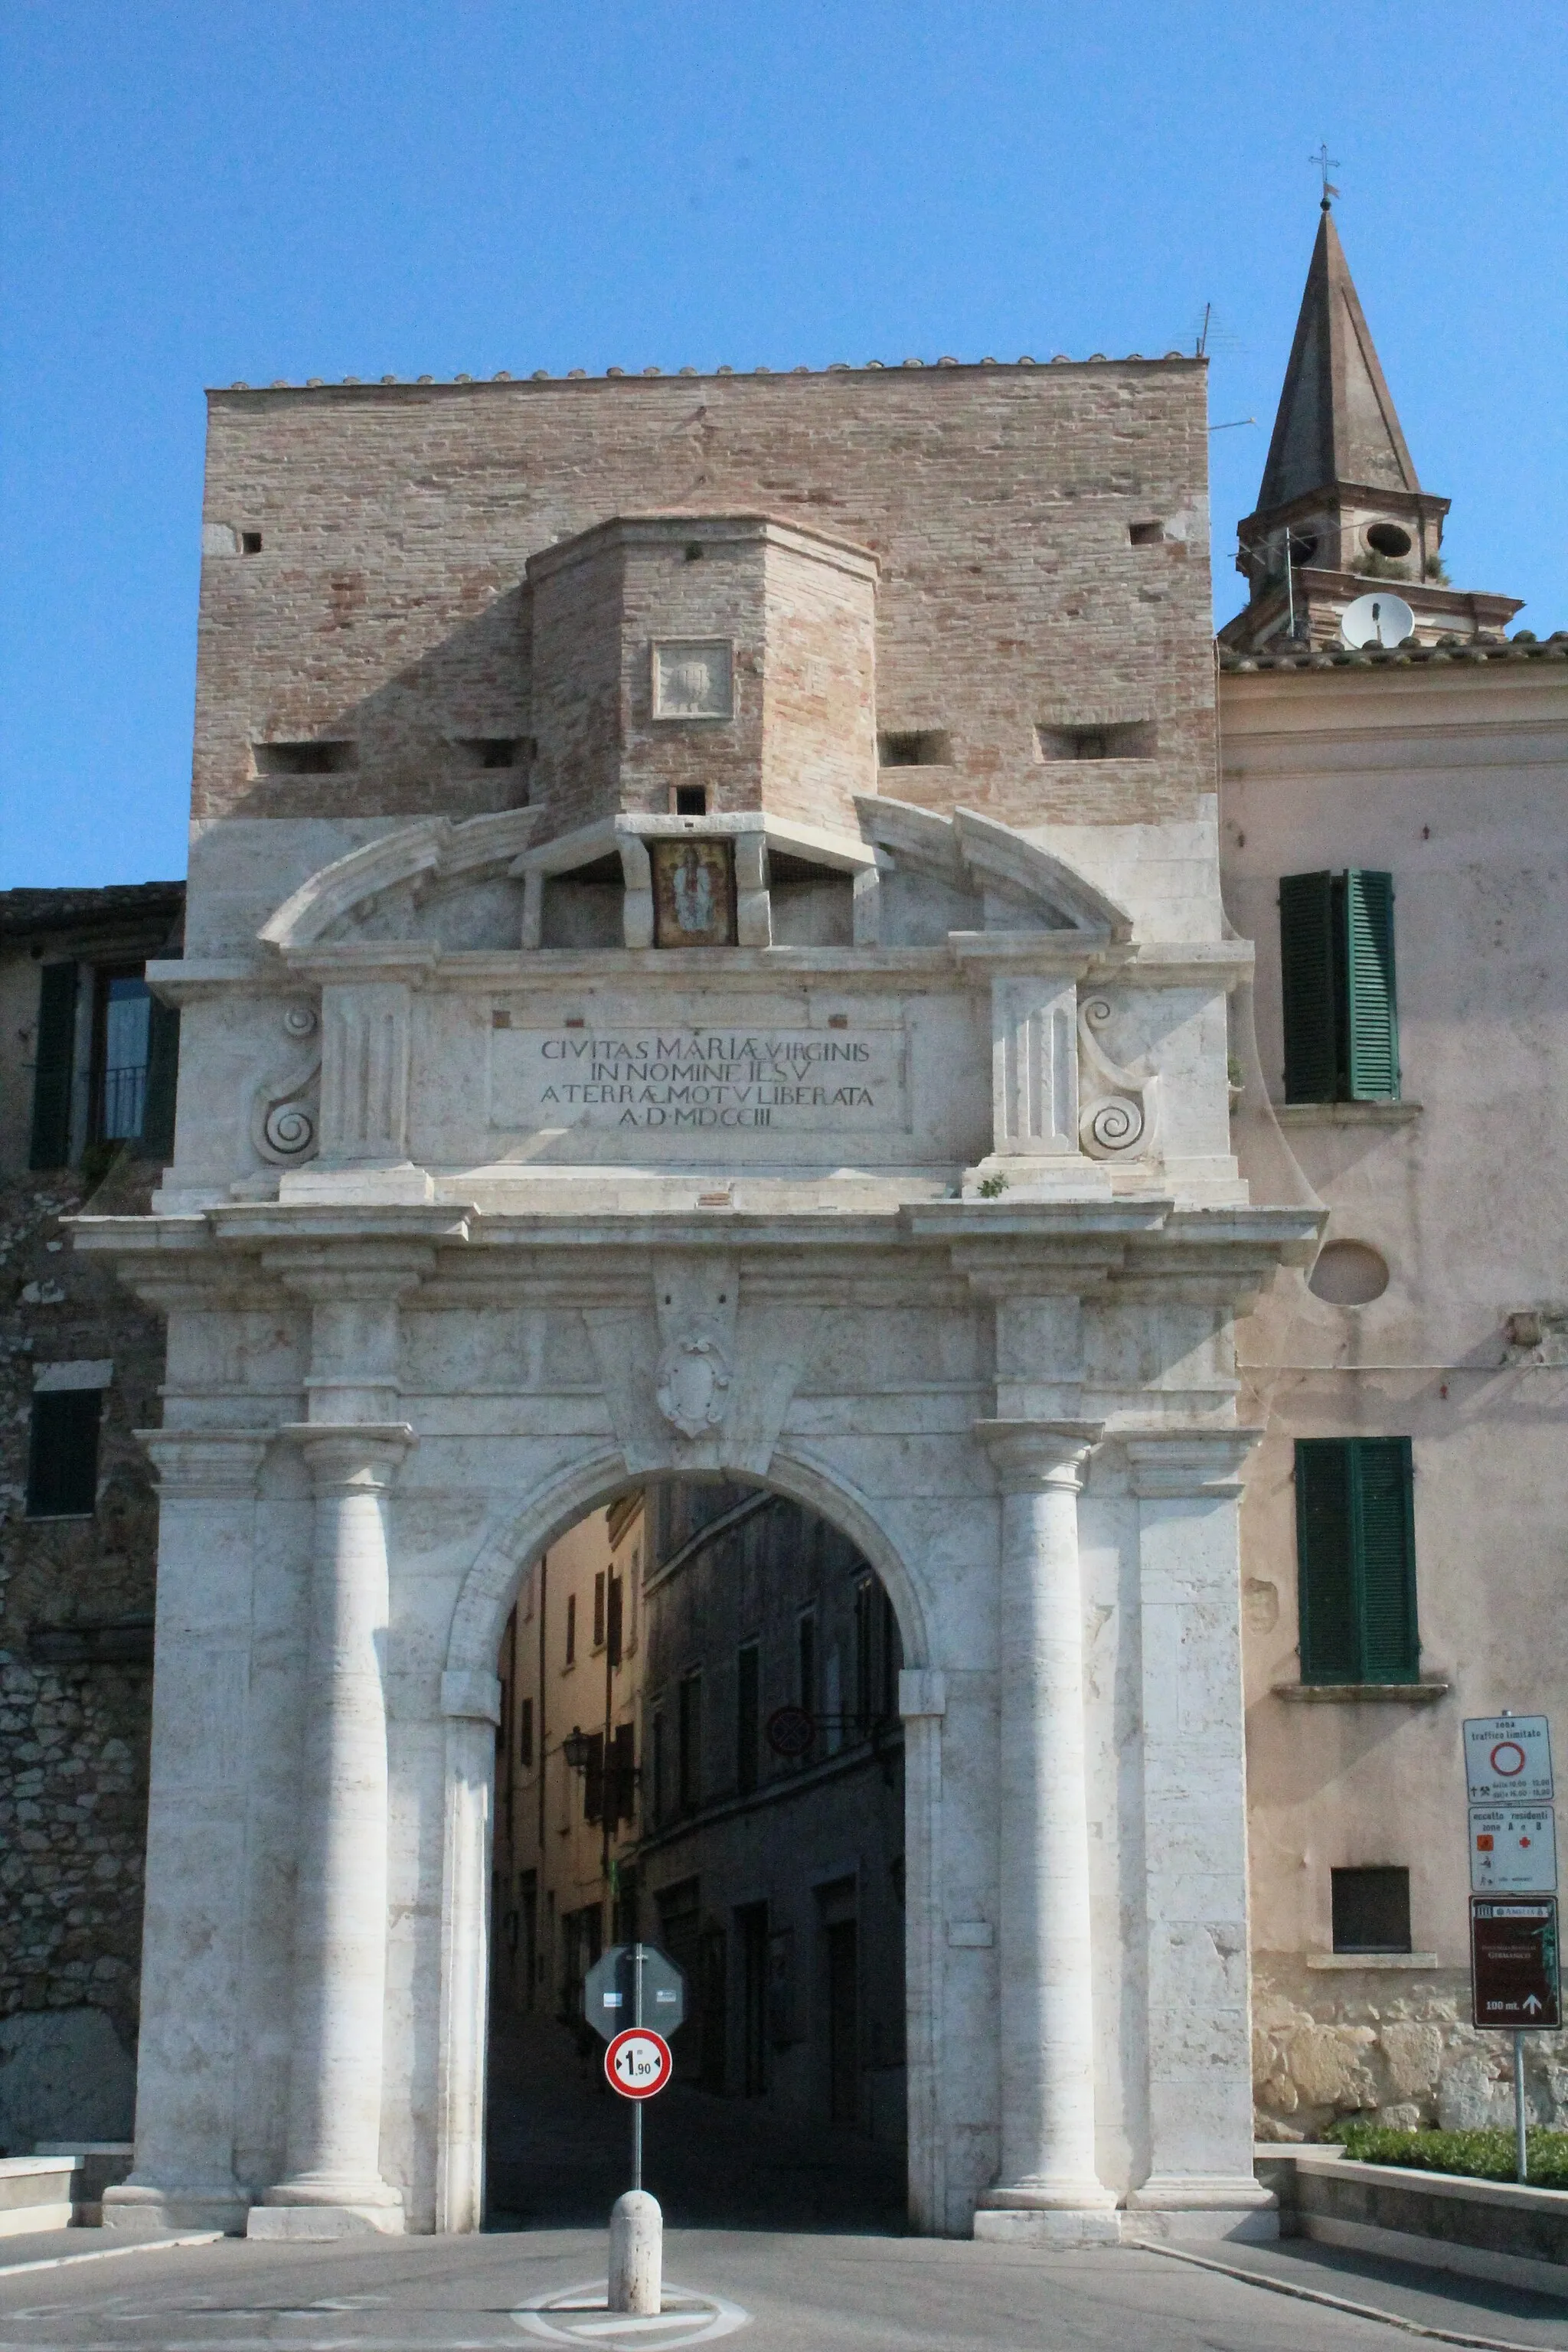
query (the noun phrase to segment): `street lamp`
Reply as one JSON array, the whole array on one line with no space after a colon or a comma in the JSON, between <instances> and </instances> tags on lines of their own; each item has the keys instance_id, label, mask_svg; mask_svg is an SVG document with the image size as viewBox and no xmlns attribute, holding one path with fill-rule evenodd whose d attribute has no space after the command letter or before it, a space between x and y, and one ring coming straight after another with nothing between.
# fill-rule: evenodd
<instances>
[{"instance_id":1,"label":"street lamp","mask_svg":"<svg viewBox=\"0 0 1568 2352\"><path fill-rule=\"evenodd\" d=\"M592 1746L592 1737L574 1725L571 1733L562 1740L560 1751L569 1769L586 1772L590 1759Z\"/></svg>"}]
</instances>

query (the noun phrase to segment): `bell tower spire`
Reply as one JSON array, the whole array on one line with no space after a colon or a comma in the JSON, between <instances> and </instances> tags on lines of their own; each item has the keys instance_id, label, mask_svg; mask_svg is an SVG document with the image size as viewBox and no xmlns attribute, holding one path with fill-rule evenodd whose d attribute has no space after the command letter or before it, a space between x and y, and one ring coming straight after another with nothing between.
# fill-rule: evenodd
<instances>
[{"instance_id":1,"label":"bell tower spire","mask_svg":"<svg viewBox=\"0 0 1568 2352\"><path fill-rule=\"evenodd\" d=\"M1256 509L1238 524L1237 567L1248 580L1249 604L1221 633L1224 643L1258 649L1278 637L1326 645L1337 642L1342 610L1375 583L1387 583L1413 607L1418 641L1500 631L1520 606L1514 599L1458 593L1449 586L1440 554L1448 500L1423 491L1332 216L1333 186L1326 144L1312 160L1323 177L1320 220Z\"/></svg>"}]
</instances>

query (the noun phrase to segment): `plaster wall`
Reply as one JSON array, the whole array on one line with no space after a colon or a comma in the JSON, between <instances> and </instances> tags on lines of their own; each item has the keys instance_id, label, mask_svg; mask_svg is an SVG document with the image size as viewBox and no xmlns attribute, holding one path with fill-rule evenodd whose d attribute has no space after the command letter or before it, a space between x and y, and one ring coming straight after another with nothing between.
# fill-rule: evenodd
<instances>
[{"instance_id":1,"label":"plaster wall","mask_svg":"<svg viewBox=\"0 0 1568 2352\"><path fill-rule=\"evenodd\" d=\"M1525 1347L1510 1339L1509 1314L1561 1300L1561 1236L1550 1168L1568 1067L1563 900L1568 700L1561 683L1490 666L1372 676L1223 677L1224 887L1232 920L1257 941L1258 1045L1269 1090L1282 1096L1277 895L1279 875L1362 865L1393 872L1402 1091L1400 1105L1300 1107L1281 1112L1289 1150L1330 1213L1324 1238L1366 1242L1387 1261L1388 1288L1363 1307L1338 1307L1312 1295L1302 1273L1284 1273L1241 1335L1243 1393L1268 1425L1242 1515L1253 1888L1261 1998L1260 2114L1270 2135L1310 2134L1337 2111L1370 2106L1397 2120L1500 2117L1507 2039L1468 2027L1468 1851L1460 1719L1511 1707L1568 1718L1568 1635L1552 1597L1562 1586L1561 1432L1564 1377L1554 1339ZM1277 1695L1300 1680L1291 1444L1296 1436L1385 1434L1412 1437L1422 1677L1441 1687L1410 1701L1304 1703ZM1375 1863L1409 1867L1415 1967L1348 1968L1331 1952L1330 1868ZM1561 2037L1532 2037L1532 2093L1541 2120L1563 2117Z\"/></svg>"}]
</instances>

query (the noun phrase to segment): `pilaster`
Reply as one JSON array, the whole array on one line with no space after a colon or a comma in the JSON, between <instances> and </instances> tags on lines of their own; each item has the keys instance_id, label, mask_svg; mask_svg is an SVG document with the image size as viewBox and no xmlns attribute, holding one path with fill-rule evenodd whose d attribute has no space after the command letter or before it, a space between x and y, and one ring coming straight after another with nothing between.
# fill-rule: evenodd
<instances>
[{"instance_id":1,"label":"pilaster","mask_svg":"<svg viewBox=\"0 0 1568 2352\"><path fill-rule=\"evenodd\" d=\"M256 1485L271 1433L246 1430L140 1432L159 1475L161 1500L153 1721L142 1955L142 2001L133 2171L103 2196L107 2230L243 2229L251 2198L234 2172L248 1784L247 1731Z\"/></svg>"},{"instance_id":2,"label":"pilaster","mask_svg":"<svg viewBox=\"0 0 1568 2352\"><path fill-rule=\"evenodd\" d=\"M1240 1658L1237 1509L1243 1466L1261 1432L1231 1427L1131 1437L1124 1443L1131 1486L1138 1501L1148 2021L1148 2176L1127 2200L1142 2231L1179 2237L1270 2237L1279 2233L1274 2198L1253 2179L1245 1753Z\"/></svg>"}]
</instances>

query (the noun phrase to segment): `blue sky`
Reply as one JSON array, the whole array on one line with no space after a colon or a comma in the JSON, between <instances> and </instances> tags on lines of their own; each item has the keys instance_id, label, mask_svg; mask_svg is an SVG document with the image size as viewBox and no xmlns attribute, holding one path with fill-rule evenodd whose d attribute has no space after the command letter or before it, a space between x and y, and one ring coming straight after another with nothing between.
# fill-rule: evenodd
<instances>
[{"instance_id":1,"label":"blue sky","mask_svg":"<svg viewBox=\"0 0 1568 2352\"><path fill-rule=\"evenodd\" d=\"M1454 499L1447 549L1455 583L1525 596L1521 626L1568 626L1564 19L1561 6L1235 5L1228 0L0 0L0 886L123 882L184 872L205 385L243 380L765 363L1161 351L1184 343L1213 303L1212 418L1258 421L1213 436L1218 615L1237 603L1233 520L1251 508L1317 219L1310 152L1325 136L1339 163L1341 231L1425 487Z\"/></svg>"}]
</instances>

